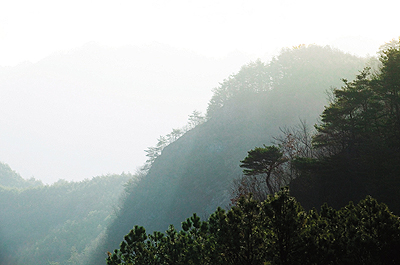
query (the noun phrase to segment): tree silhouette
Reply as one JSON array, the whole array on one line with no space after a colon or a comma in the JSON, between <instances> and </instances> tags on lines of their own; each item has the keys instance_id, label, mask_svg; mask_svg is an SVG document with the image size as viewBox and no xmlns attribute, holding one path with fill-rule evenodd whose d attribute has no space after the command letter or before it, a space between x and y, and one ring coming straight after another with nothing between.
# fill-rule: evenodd
<instances>
[{"instance_id":1,"label":"tree silhouette","mask_svg":"<svg viewBox=\"0 0 400 265\"><path fill-rule=\"evenodd\" d=\"M274 173L278 172L280 166L284 163L288 161L283 155L279 148L275 146L268 146L264 145L263 147L256 147L255 149L248 151L248 156L243 160L239 162L243 163L239 166L243 168L243 173L247 176L262 176L268 189L269 194L276 192L280 189L281 179L274 179Z\"/></svg>"}]
</instances>

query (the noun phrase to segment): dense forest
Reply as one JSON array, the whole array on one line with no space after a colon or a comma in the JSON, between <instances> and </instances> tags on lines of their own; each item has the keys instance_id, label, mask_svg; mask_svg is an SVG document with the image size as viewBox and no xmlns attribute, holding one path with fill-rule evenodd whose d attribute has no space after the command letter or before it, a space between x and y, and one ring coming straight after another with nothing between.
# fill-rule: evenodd
<instances>
[{"instance_id":1,"label":"dense forest","mask_svg":"<svg viewBox=\"0 0 400 265\"><path fill-rule=\"evenodd\" d=\"M305 158L299 157L296 162L300 176L291 183L294 196L307 208L314 207L326 202L335 207L341 207L349 201L358 201L367 195L371 195L380 201L385 202L393 212L400 215L400 202L397 195L400 187L400 99L399 95L400 81L400 47L398 41L393 41L381 47L379 54L379 69L364 68L352 81L344 79L342 87L333 91L333 100L324 110L321 116L321 122L316 125L316 133L313 138L313 146L320 152L317 156Z\"/></svg>"},{"instance_id":2,"label":"dense forest","mask_svg":"<svg viewBox=\"0 0 400 265\"><path fill-rule=\"evenodd\" d=\"M144 227L136 226L124 237L119 250L115 250L113 254L108 252L107 265L134 264L222 264L239 264L252 265L275 264L398 264L400 260L398 249L400 245L400 222L398 217L391 213L385 204L380 203L368 196L356 205L351 202L340 210L336 210L326 204L322 205L320 211L313 210L306 212L294 197L289 196L288 189L282 189L262 202L242 196L236 205L227 211L220 208L209 217L208 221L202 221L196 214L182 222L182 228L179 232L171 225L164 234L157 231L147 235Z\"/></svg>"},{"instance_id":3,"label":"dense forest","mask_svg":"<svg viewBox=\"0 0 400 265\"><path fill-rule=\"evenodd\" d=\"M325 264L396 264L400 262L397 251L400 246L400 222L396 214L400 213L400 202L397 197L399 187L400 143L400 46L398 40L382 45L376 57L360 58L329 47L306 45L284 49L268 63L257 60L249 63L223 81L214 90L205 114L195 111L191 114L187 125L157 139L156 145L145 150L149 159L137 173L103 176L75 183L61 180L50 186L33 179L25 180L3 163L0 169L0 206L3 213L0 217L1 264L144 264Z\"/></svg>"},{"instance_id":4,"label":"dense forest","mask_svg":"<svg viewBox=\"0 0 400 265\"><path fill-rule=\"evenodd\" d=\"M62 179L51 185L45 185L32 178L26 181L6 164L0 163L0 207L1 211L0 220L0 264L4 265L27 264L82 264L86 262L85 258L98 244L111 221L115 218L118 211L118 201L124 189L124 184L133 176L128 174L101 176L79 182L68 182Z\"/></svg>"}]
</instances>

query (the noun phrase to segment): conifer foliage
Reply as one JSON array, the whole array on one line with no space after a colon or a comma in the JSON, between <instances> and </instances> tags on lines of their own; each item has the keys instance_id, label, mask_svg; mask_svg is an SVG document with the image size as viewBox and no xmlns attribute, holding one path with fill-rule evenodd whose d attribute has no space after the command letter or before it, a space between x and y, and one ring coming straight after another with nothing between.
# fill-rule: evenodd
<instances>
[{"instance_id":1,"label":"conifer foliage","mask_svg":"<svg viewBox=\"0 0 400 265\"><path fill-rule=\"evenodd\" d=\"M319 212L314 209L306 212L295 198L289 195L289 188L283 188L263 202L256 201L251 197L241 197L237 204L229 210L218 209L211 215L207 221L203 221L195 214L182 223L182 230L178 231L171 225L165 234L158 232L147 235L143 227L136 226L125 236L119 248L106 259L108 265L133 264L183 264L213 264L217 265L228 264L258 265L267 264L398 264L400 260L398 250L400 246L400 221L398 216L393 215L385 204L379 203L371 197L367 197L356 205L351 203L339 210L335 210L324 203Z\"/></svg>"},{"instance_id":2,"label":"conifer foliage","mask_svg":"<svg viewBox=\"0 0 400 265\"><path fill-rule=\"evenodd\" d=\"M400 172L400 41L393 41L380 48L380 67L376 72L367 67L357 75L356 79L352 81L344 80L344 86L334 90L333 99L330 105L326 107L321 116L321 123L316 126L317 132L313 140L314 145L324 156L314 160L298 160L298 165L303 175L292 183L292 189L297 197L302 203L307 201L305 194L312 194L316 199L309 203L305 203L306 207L320 205L325 201L336 207L340 207L350 200L358 200L369 194L381 201L388 203L392 210L398 214L400 210L400 202L397 197L400 181L398 177Z\"/></svg>"}]
</instances>

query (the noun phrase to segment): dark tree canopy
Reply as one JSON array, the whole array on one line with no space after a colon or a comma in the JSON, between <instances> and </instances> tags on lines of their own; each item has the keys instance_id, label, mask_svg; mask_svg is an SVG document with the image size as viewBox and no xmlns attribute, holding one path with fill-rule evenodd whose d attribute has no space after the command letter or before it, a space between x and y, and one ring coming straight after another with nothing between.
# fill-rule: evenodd
<instances>
[{"instance_id":1,"label":"dark tree canopy","mask_svg":"<svg viewBox=\"0 0 400 265\"><path fill-rule=\"evenodd\" d=\"M268 188L268 192L271 194L279 189L280 187L273 184L280 183L271 179L279 177L273 173L277 170L281 164L287 162L287 160L277 146L266 146L262 147L256 147L255 149L248 151L248 156L243 160L239 162L243 163L239 166L243 168L243 173L248 176L253 176L262 175L261 177L263 178Z\"/></svg>"},{"instance_id":2,"label":"dark tree canopy","mask_svg":"<svg viewBox=\"0 0 400 265\"><path fill-rule=\"evenodd\" d=\"M144 227L136 226L126 235L118 248L106 258L108 265L134 264L147 265L162 265L211 264L216 265L313 264L398 264L400 260L398 249L400 245L400 220L398 216L393 215L385 204L379 203L371 197L367 197L356 205L351 203L339 210L335 210L324 203L319 212L315 209L306 212L297 200L289 194L288 188L284 188L261 203L249 197L241 197L237 205L226 211L219 207L206 221L201 221L196 214L182 222L182 231L177 231L172 225L165 233L155 232L148 235Z\"/></svg>"},{"instance_id":3,"label":"dark tree canopy","mask_svg":"<svg viewBox=\"0 0 400 265\"><path fill-rule=\"evenodd\" d=\"M241 161L240 167L244 168L243 171L245 175L256 175L265 173L268 174L274 169L282 163L286 162L281 151L280 151L278 147L274 146L265 146L263 147L256 147L255 149L248 151L248 155L245 159Z\"/></svg>"},{"instance_id":4,"label":"dark tree canopy","mask_svg":"<svg viewBox=\"0 0 400 265\"><path fill-rule=\"evenodd\" d=\"M326 107L321 116L321 123L316 126L317 132L313 140L314 146L320 149L322 157L314 161L306 160L299 160L299 165L304 175L293 183L292 189L301 202L308 200L305 194L312 194L315 200L304 205L309 206L314 206L324 202L328 202L336 207L343 206L346 201L353 200L358 200L367 195L371 195L389 204L396 213L400 212L400 201L397 196L400 185L400 131L400 48L398 40L382 47L379 59L381 63L380 68L374 73L368 67L360 72L354 81L343 80L344 86L334 90L333 99L330 105Z\"/></svg>"}]
</instances>

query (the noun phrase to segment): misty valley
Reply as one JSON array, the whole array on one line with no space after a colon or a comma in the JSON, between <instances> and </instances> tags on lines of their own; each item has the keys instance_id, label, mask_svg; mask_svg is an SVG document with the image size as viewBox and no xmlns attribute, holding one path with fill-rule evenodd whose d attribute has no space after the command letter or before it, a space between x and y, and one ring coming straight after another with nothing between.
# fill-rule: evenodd
<instances>
[{"instance_id":1,"label":"misty valley","mask_svg":"<svg viewBox=\"0 0 400 265\"><path fill-rule=\"evenodd\" d=\"M381 46L376 56L358 57L327 46L307 45L285 48L268 61L256 60L248 62L233 74L224 77L216 88L206 87L212 92L205 113L194 109L187 114L187 122L154 139L155 144L145 149L146 161L134 173L106 174L79 181L61 179L51 185L19 174L4 161L0 162L0 265L36 265L203 264L400 264L400 116L400 41L393 40ZM153 77L161 84L166 74L153 70ZM11 70L1 69L0 73L19 76ZM42 72L29 70L33 76ZM120 75L138 74L126 71ZM69 55L63 55L61 60L67 60ZM143 124L139 124L142 130L147 131ZM82 68L81 72L94 70Z\"/></svg>"}]
</instances>

